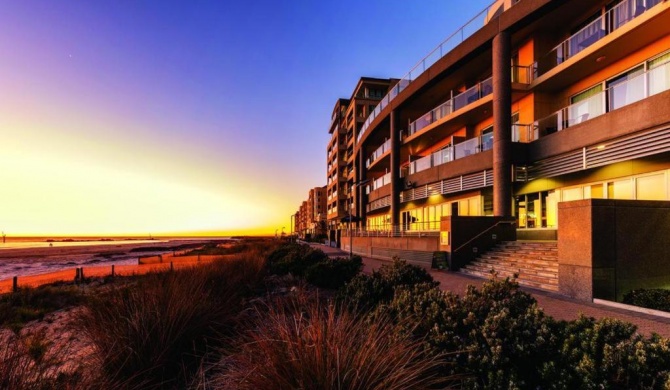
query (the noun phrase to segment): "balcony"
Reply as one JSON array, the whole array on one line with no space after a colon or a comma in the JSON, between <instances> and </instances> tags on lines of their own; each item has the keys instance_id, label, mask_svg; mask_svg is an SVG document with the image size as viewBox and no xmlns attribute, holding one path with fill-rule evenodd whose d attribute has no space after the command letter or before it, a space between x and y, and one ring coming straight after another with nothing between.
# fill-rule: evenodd
<instances>
[{"instance_id":1,"label":"balcony","mask_svg":"<svg viewBox=\"0 0 670 390\"><path fill-rule=\"evenodd\" d=\"M623 26L632 20L640 16L654 6L662 2L662 0L625 0L614 7L578 31L562 42L543 57L539 59L538 63L539 71L543 74L556 67Z\"/></svg>"},{"instance_id":2,"label":"balcony","mask_svg":"<svg viewBox=\"0 0 670 390\"><path fill-rule=\"evenodd\" d=\"M533 139L535 139L571 127L602 115L606 113L636 102L664 91L670 90L670 62L666 62L633 78L615 85L601 92L595 94L583 100L570 105L534 123Z\"/></svg>"},{"instance_id":3,"label":"balcony","mask_svg":"<svg viewBox=\"0 0 670 390\"><path fill-rule=\"evenodd\" d=\"M421 117L409 125L408 136L411 136L433 123L434 123L460 109L492 93L492 77L491 77L479 83L449 100L425 114Z\"/></svg>"},{"instance_id":4,"label":"balcony","mask_svg":"<svg viewBox=\"0 0 670 390\"><path fill-rule=\"evenodd\" d=\"M391 150L391 141L387 139L380 147L375 150L367 160L366 163L366 168L371 166L372 165L383 156L383 155Z\"/></svg>"},{"instance_id":5,"label":"balcony","mask_svg":"<svg viewBox=\"0 0 670 390\"><path fill-rule=\"evenodd\" d=\"M410 163L409 168L409 174L417 173L467 156L491 149L493 144L493 134L489 133L468 140L460 143L452 147L451 146L417 160Z\"/></svg>"},{"instance_id":6,"label":"balcony","mask_svg":"<svg viewBox=\"0 0 670 390\"><path fill-rule=\"evenodd\" d=\"M366 194L368 194L372 191L376 190L386 185L391 183L391 175L392 174L388 173L377 179L373 180L373 181L370 185L366 186Z\"/></svg>"},{"instance_id":7,"label":"balcony","mask_svg":"<svg viewBox=\"0 0 670 390\"><path fill-rule=\"evenodd\" d=\"M392 101L419 76L438 61L467 39L478 31L491 20L516 4L520 0L511 0L501 1L500 0L492 3L457 30L420 61L405 75L400 80L388 93L380 102L370 114L364 123L358 136L358 142L366 132L373 121L383 110Z\"/></svg>"}]
</instances>

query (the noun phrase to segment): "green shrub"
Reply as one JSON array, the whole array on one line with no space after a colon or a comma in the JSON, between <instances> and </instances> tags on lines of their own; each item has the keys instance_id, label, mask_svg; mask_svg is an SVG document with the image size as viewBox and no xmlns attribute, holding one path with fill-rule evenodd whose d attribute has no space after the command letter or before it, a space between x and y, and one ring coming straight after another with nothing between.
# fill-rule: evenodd
<instances>
[{"instance_id":1,"label":"green shrub","mask_svg":"<svg viewBox=\"0 0 670 390\"><path fill-rule=\"evenodd\" d=\"M310 266L305 271L305 279L310 283L318 287L332 289L338 289L346 284L360 272L363 266L362 258L358 255L351 258L340 258L324 260Z\"/></svg>"},{"instance_id":2,"label":"green shrub","mask_svg":"<svg viewBox=\"0 0 670 390\"><path fill-rule=\"evenodd\" d=\"M36 288L21 288L18 292L0 295L0 326L7 326L18 331L26 322L43 318L45 314L68 307L76 305L83 301L83 296L76 287L70 286L62 286L49 285Z\"/></svg>"},{"instance_id":3,"label":"green shrub","mask_svg":"<svg viewBox=\"0 0 670 390\"><path fill-rule=\"evenodd\" d=\"M427 348L435 353L447 353L451 365L445 365L445 374L469 377L463 383L469 388L533 388L543 383L538 371L544 361L551 359L550 349L552 336L543 313L538 309L535 300L528 294L520 290L515 282L506 279L486 282L480 289L470 286L463 297L437 289L429 284L418 284L397 289L394 298L387 307L379 307L372 317L384 313L392 317L399 325L397 329L403 334L411 333L416 337L425 338Z\"/></svg>"},{"instance_id":4,"label":"green shrub","mask_svg":"<svg viewBox=\"0 0 670 390\"><path fill-rule=\"evenodd\" d=\"M564 322L557 328L561 342L558 346L554 361L544 366L542 373L546 383L552 383L554 388L607 389L664 389L670 387L670 340L655 335L647 339L636 333L636 327L632 324L609 318L596 320L582 316L576 321Z\"/></svg>"},{"instance_id":5,"label":"green shrub","mask_svg":"<svg viewBox=\"0 0 670 390\"><path fill-rule=\"evenodd\" d=\"M623 303L651 309L670 312L670 290L662 289L636 289L625 294L623 298Z\"/></svg>"},{"instance_id":6,"label":"green shrub","mask_svg":"<svg viewBox=\"0 0 670 390\"><path fill-rule=\"evenodd\" d=\"M395 259L391 265L384 265L377 271L373 271L372 275L367 275L361 274L355 277L338 292L338 300L348 302L351 306L355 306L363 310L370 310L380 304L390 302L393 298L395 289L400 286L409 286L424 283L428 283L435 287L439 285L426 270L420 267L408 264L404 261Z\"/></svg>"},{"instance_id":7,"label":"green shrub","mask_svg":"<svg viewBox=\"0 0 670 390\"><path fill-rule=\"evenodd\" d=\"M306 270L311 266L322 261L330 259L324 252L319 249L314 249L308 245L291 243L283 246L272 252L268 257L268 264L270 273L281 275L290 274L297 276L304 276Z\"/></svg>"}]
</instances>

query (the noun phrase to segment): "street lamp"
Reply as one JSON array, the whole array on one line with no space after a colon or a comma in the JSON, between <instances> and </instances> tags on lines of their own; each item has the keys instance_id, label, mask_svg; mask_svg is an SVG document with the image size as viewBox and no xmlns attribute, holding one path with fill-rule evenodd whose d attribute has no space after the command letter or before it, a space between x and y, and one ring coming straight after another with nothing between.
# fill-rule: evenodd
<instances>
[{"instance_id":1,"label":"street lamp","mask_svg":"<svg viewBox=\"0 0 670 390\"><path fill-rule=\"evenodd\" d=\"M348 212L349 230L349 240L350 238L349 253L351 259L353 256L353 236L351 228L352 218L352 207L353 203L352 199L353 193L353 188L371 181L368 179L352 183L352 188L350 188L349 195L349 208Z\"/></svg>"}]
</instances>

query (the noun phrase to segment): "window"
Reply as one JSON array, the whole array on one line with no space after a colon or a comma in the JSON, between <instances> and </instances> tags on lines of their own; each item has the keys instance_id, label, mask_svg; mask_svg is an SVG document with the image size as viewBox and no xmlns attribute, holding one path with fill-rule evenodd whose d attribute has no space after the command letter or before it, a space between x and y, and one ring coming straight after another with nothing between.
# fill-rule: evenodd
<instances>
[{"instance_id":1,"label":"window","mask_svg":"<svg viewBox=\"0 0 670 390\"><path fill-rule=\"evenodd\" d=\"M661 174L650 175L636 178L636 199L641 200L663 200L667 199L666 188L665 174L661 173Z\"/></svg>"},{"instance_id":2,"label":"window","mask_svg":"<svg viewBox=\"0 0 670 390\"><path fill-rule=\"evenodd\" d=\"M647 66L649 70L648 78L649 86L649 95L656 94L666 90L670 89L670 52L667 52L647 62Z\"/></svg>"}]
</instances>

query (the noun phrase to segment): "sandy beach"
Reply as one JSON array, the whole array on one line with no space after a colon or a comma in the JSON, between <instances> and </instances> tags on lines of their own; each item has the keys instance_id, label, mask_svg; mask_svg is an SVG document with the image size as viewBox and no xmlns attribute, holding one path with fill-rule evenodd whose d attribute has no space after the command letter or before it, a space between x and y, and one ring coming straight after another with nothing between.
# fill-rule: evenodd
<instances>
[{"instance_id":1,"label":"sandy beach","mask_svg":"<svg viewBox=\"0 0 670 390\"><path fill-rule=\"evenodd\" d=\"M0 250L0 281L9 280L15 276L22 277L68 270L74 272L74 268L85 266L115 266L138 265L138 257L155 255L170 252L185 245L200 245L217 239L175 239L133 243L126 241L117 243L113 242L93 242L89 245L60 246L33 248L9 248Z\"/></svg>"}]
</instances>

